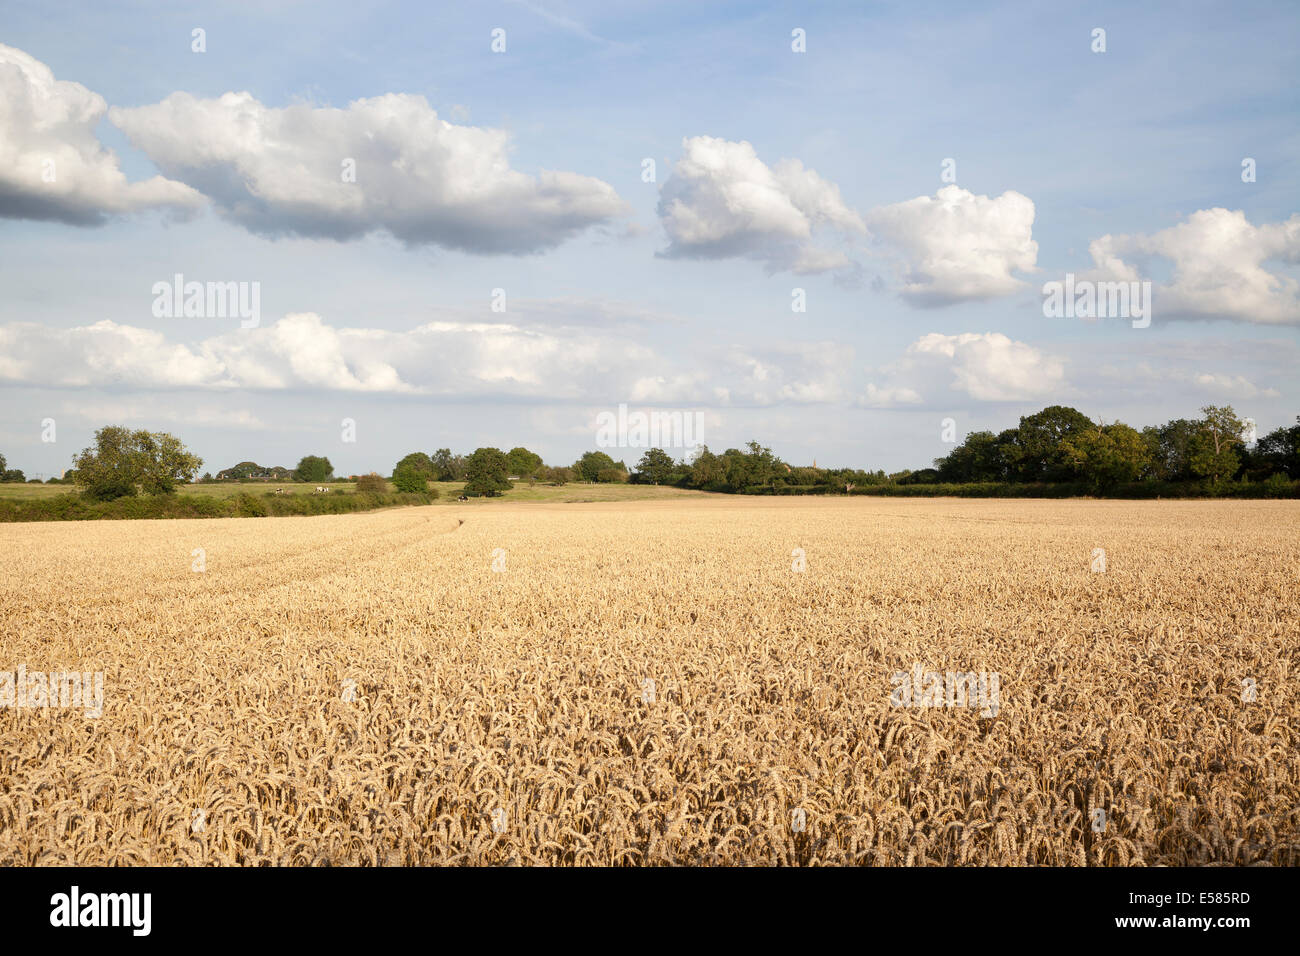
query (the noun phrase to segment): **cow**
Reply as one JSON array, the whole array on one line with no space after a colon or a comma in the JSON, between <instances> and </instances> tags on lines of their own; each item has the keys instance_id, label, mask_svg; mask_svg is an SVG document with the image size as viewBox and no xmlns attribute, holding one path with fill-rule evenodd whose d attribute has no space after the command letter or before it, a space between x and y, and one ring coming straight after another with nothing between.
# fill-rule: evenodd
<instances>
[{"instance_id":1,"label":"cow","mask_svg":"<svg viewBox=\"0 0 1300 956\"><path fill-rule=\"evenodd\" d=\"M468 497L469 496L461 495L457 500L461 502L465 502L469 500Z\"/></svg>"}]
</instances>

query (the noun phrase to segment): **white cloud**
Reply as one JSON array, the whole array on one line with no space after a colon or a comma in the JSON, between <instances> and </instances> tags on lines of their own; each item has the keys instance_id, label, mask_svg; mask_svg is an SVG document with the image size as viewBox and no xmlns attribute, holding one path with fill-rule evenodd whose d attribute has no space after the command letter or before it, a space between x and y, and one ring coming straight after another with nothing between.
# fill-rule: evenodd
<instances>
[{"instance_id":1,"label":"white cloud","mask_svg":"<svg viewBox=\"0 0 1300 956\"><path fill-rule=\"evenodd\" d=\"M1241 399L1249 399L1261 397L1280 398L1280 392L1272 388L1260 388L1241 375L1230 375L1222 373L1199 373L1193 378L1196 384L1210 392L1224 396Z\"/></svg>"},{"instance_id":2,"label":"white cloud","mask_svg":"<svg viewBox=\"0 0 1300 956\"><path fill-rule=\"evenodd\" d=\"M577 173L542 170L536 177L511 169L507 131L449 123L438 116L423 96L394 93L350 103L346 109L295 105L284 108L268 108L246 91L203 100L179 91L151 106L112 109L108 117L167 174L188 183L210 197L223 215L254 232L272 237L287 234L348 240L383 229L409 244L430 244L476 253L530 253L553 247L585 229L625 215L628 208L609 184ZM344 162L355 162L355 182L344 181Z\"/></svg>"},{"instance_id":3,"label":"white cloud","mask_svg":"<svg viewBox=\"0 0 1300 956\"><path fill-rule=\"evenodd\" d=\"M1212 397L1217 400L1246 400L1262 398L1278 398L1282 395L1276 388L1258 386L1243 374L1231 374L1219 371L1198 371L1184 367L1174 367L1143 360L1132 364L1117 364L1109 362L1095 368L1095 375L1104 382L1106 391L1113 393L1116 389L1137 390L1155 388L1168 398L1174 391L1170 386L1180 386L1175 392L1190 397Z\"/></svg>"},{"instance_id":4,"label":"white cloud","mask_svg":"<svg viewBox=\"0 0 1300 956\"><path fill-rule=\"evenodd\" d=\"M23 322L0 326L0 382L67 388L108 387L151 389L338 391L471 398L489 396L547 397L560 400L581 398L592 390L619 395L629 382L648 375L660 364L652 351L625 336L610 333L598 338L582 327L529 328L513 324L440 319L405 331L329 326L315 313L294 313L259 329L232 329L188 344L171 341L165 331L121 325L107 320L64 330Z\"/></svg>"},{"instance_id":5,"label":"white cloud","mask_svg":"<svg viewBox=\"0 0 1300 956\"><path fill-rule=\"evenodd\" d=\"M1012 401L1051 397L1059 392L1065 381L1063 362L1026 343L1014 341L1000 333L966 333L955 335L931 333L918 339L907 350L908 355L938 359L950 369L953 376L951 388L964 391L974 399L985 401Z\"/></svg>"},{"instance_id":6,"label":"white cloud","mask_svg":"<svg viewBox=\"0 0 1300 956\"><path fill-rule=\"evenodd\" d=\"M106 421L123 421L194 425L245 430L267 430L269 425L248 408L230 408L214 404L177 404L137 401L98 401L89 406L83 403L63 402L59 419L89 425L100 425Z\"/></svg>"},{"instance_id":7,"label":"white cloud","mask_svg":"<svg viewBox=\"0 0 1300 956\"><path fill-rule=\"evenodd\" d=\"M1038 244L1031 238L1035 211L1033 202L1018 192L1008 191L997 197L978 196L953 184L941 188L934 197L924 196L872 210L866 219L873 232L892 246L901 257L899 293L919 306L939 306L964 301L994 298L1016 292L1026 284L1012 273L1035 271Z\"/></svg>"},{"instance_id":8,"label":"white cloud","mask_svg":"<svg viewBox=\"0 0 1300 956\"><path fill-rule=\"evenodd\" d=\"M873 383L867 383L865 394L859 398L857 404L872 408L892 408L901 405L922 403L922 396L913 389L905 386L879 387Z\"/></svg>"},{"instance_id":9,"label":"white cloud","mask_svg":"<svg viewBox=\"0 0 1300 956\"><path fill-rule=\"evenodd\" d=\"M0 44L0 218L51 220L77 225L97 225L111 215L161 207L184 216L202 205L202 198L190 187L157 176L142 182L128 183L113 152L100 144L93 131L107 109L105 99L78 83L56 80L50 68L21 50Z\"/></svg>"},{"instance_id":10,"label":"white cloud","mask_svg":"<svg viewBox=\"0 0 1300 956\"><path fill-rule=\"evenodd\" d=\"M885 384L868 383L865 392L854 403L860 406L882 408L921 404L928 395L932 403L947 391L961 391L974 400L995 402L1058 398L1066 387L1063 361L1023 342L1015 341L1000 333L965 333L954 335L929 333L912 342L899 359L877 370L890 380Z\"/></svg>"},{"instance_id":11,"label":"white cloud","mask_svg":"<svg viewBox=\"0 0 1300 956\"><path fill-rule=\"evenodd\" d=\"M304 392L346 392L464 399L507 398L580 401L594 398L664 405L776 406L847 401L852 394L853 348L833 341L780 343L749 349L719 348L674 359L645 345L636 321L594 335L588 325L554 325L555 302L515 303L511 322L485 322L479 314L448 310L440 318L407 330L331 326L314 313L293 313L255 329L226 328L198 340L176 341L177 333L192 335L195 320L174 320L162 329L133 327L107 320L68 329L21 322L0 326L0 383L79 389ZM618 304L596 303L591 311L619 316Z\"/></svg>"},{"instance_id":12,"label":"white cloud","mask_svg":"<svg viewBox=\"0 0 1300 956\"><path fill-rule=\"evenodd\" d=\"M1125 259L1160 257L1173 262L1172 280L1155 288L1155 305L1158 315L1178 317L1216 317L1266 324L1300 324L1300 285L1293 278L1263 269L1263 262L1275 259L1292 265L1300 264L1300 212L1285 222L1256 226L1250 223L1243 212L1218 207L1196 211L1183 222L1150 235L1105 235L1089 244L1096 270L1087 276L1096 280L1137 280L1141 277L1137 265Z\"/></svg>"},{"instance_id":13,"label":"white cloud","mask_svg":"<svg viewBox=\"0 0 1300 956\"><path fill-rule=\"evenodd\" d=\"M683 153L661 190L658 213L671 244L662 255L675 258L713 259L739 257L762 261L769 272L789 271L808 274L849 269L853 263L844 251L822 245L822 236L866 234L862 218L842 201L838 187L795 159L780 160L773 168L765 164L748 141L734 142L707 136L683 139Z\"/></svg>"},{"instance_id":14,"label":"white cloud","mask_svg":"<svg viewBox=\"0 0 1300 956\"><path fill-rule=\"evenodd\" d=\"M854 354L852 347L831 341L800 343L779 343L759 349L734 349L726 354L722 373L728 381L726 403L759 405L833 403L847 399Z\"/></svg>"}]
</instances>

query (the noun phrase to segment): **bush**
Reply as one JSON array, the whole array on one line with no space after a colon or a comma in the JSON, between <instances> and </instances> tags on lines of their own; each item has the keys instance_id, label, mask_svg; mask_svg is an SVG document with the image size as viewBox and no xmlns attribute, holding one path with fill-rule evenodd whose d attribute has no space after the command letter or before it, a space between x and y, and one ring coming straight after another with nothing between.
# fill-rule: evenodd
<instances>
[{"instance_id":1,"label":"bush","mask_svg":"<svg viewBox=\"0 0 1300 956\"><path fill-rule=\"evenodd\" d=\"M550 467L541 469L539 475L543 481L547 481L556 486L562 486L569 482L574 480L575 476L573 470L567 467Z\"/></svg>"},{"instance_id":2,"label":"bush","mask_svg":"<svg viewBox=\"0 0 1300 956\"><path fill-rule=\"evenodd\" d=\"M1297 493L1300 488L1300 482L1293 482L1285 473L1274 473L1262 482L1254 484L1253 489L1259 496L1271 498L1284 498L1297 497Z\"/></svg>"},{"instance_id":3,"label":"bush","mask_svg":"<svg viewBox=\"0 0 1300 956\"><path fill-rule=\"evenodd\" d=\"M403 492L425 492L428 486L427 473L423 471L416 465L409 463L405 463L398 466L393 475L393 483L397 490ZM358 491L362 490L358 481Z\"/></svg>"},{"instance_id":4,"label":"bush","mask_svg":"<svg viewBox=\"0 0 1300 956\"><path fill-rule=\"evenodd\" d=\"M388 490L387 483L384 478L373 472L369 474L358 476L356 480L356 493L385 494ZM421 489L403 489L399 483L399 490L423 490Z\"/></svg>"},{"instance_id":5,"label":"bush","mask_svg":"<svg viewBox=\"0 0 1300 956\"><path fill-rule=\"evenodd\" d=\"M22 499L0 498L0 522L68 520L246 517L341 514L387 507L430 504L431 495L419 494L275 495L268 491L260 496L244 493L228 498L198 494L123 497L109 502L99 502L85 494L64 494L43 498Z\"/></svg>"},{"instance_id":6,"label":"bush","mask_svg":"<svg viewBox=\"0 0 1300 956\"><path fill-rule=\"evenodd\" d=\"M85 495L92 500L104 502L135 496L138 491L133 481L111 480L104 480L85 488Z\"/></svg>"},{"instance_id":7,"label":"bush","mask_svg":"<svg viewBox=\"0 0 1300 956\"><path fill-rule=\"evenodd\" d=\"M239 516L248 517L263 517L270 514L270 508L265 498L259 498L247 492L243 492L234 497L234 506Z\"/></svg>"}]
</instances>

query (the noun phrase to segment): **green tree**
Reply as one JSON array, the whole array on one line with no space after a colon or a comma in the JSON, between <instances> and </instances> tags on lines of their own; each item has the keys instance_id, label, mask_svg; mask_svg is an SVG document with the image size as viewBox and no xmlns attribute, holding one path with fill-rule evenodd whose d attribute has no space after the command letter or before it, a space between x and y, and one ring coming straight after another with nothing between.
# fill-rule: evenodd
<instances>
[{"instance_id":1,"label":"green tree","mask_svg":"<svg viewBox=\"0 0 1300 956\"><path fill-rule=\"evenodd\" d=\"M533 476L543 466L543 461L540 456L522 447L516 447L507 454L510 475L521 478Z\"/></svg>"},{"instance_id":2,"label":"green tree","mask_svg":"<svg viewBox=\"0 0 1300 956\"><path fill-rule=\"evenodd\" d=\"M433 461L430 456L422 452L414 452L405 456L394 465L393 476L395 481L398 472L405 467L411 468L422 475L428 480L436 479L437 472Z\"/></svg>"},{"instance_id":3,"label":"green tree","mask_svg":"<svg viewBox=\"0 0 1300 956\"><path fill-rule=\"evenodd\" d=\"M1078 433L1091 430L1096 427L1087 416L1072 407L1052 405L1032 415L1021 418L1019 427L1015 430L1016 462L1016 476L1025 481L1061 481L1069 477L1071 470L1062 453L1060 446L1062 442Z\"/></svg>"},{"instance_id":4,"label":"green tree","mask_svg":"<svg viewBox=\"0 0 1300 956\"><path fill-rule=\"evenodd\" d=\"M1110 425L1097 425L1093 430L1076 432L1061 442L1060 451L1071 470L1097 490L1111 488L1118 484L1138 479L1150 464L1150 450L1142 435L1129 426L1117 422Z\"/></svg>"},{"instance_id":5,"label":"green tree","mask_svg":"<svg viewBox=\"0 0 1300 956\"><path fill-rule=\"evenodd\" d=\"M690 484L697 488L704 488L710 486L717 486L725 480L725 471L719 456L711 452L706 445L701 445L691 464Z\"/></svg>"},{"instance_id":6,"label":"green tree","mask_svg":"<svg viewBox=\"0 0 1300 956\"><path fill-rule=\"evenodd\" d=\"M7 461L3 453L0 453L0 473L6 472L7 468Z\"/></svg>"},{"instance_id":7,"label":"green tree","mask_svg":"<svg viewBox=\"0 0 1300 956\"><path fill-rule=\"evenodd\" d=\"M223 479L246 480L252 476L262 474L264 469L253 461L245 461L217 473L218 478Z\"/></svg>"},{"instance_id":8,"label":"green tree","mask_svg":"<svg viewBox=\"0 0 1300 956\"><path fill-rule=\"evenodd\" d=\"M512 487L508 480L509 472L509 463L506 455L497 448L478 448L466 461L466 482L463 493L468 496L496 496Z\"/></svg>"},{"instance_id":9,"label":"green tree","mask_svg":"<svg viewBox=\"0 0 1300 956\"><path fill-rule=\"evenodd\" d=\"M961 445L957 446L949 455L935 460L934 464L941 481L958 483L1000 481L1005 479L1013 467L1014 455L1007 454L1016 450L1014 439L1015 430L1009 430L996 437L990 430L969 433Z\"/></svg>"},{"instance_id":10,"label":"green tree","mask_svg":"<svg viewBox=\"0 0 1300 956\"><path fill-rule=\"evenodd\" d=\"M586 453L573 465L573 469L580 479L589 482L596 482L601 471L618 467L612 458L603 452L591 451Z\"/></svg>"},{"instance_id":11,"label":"green tree","mask_svg":"<svg viewBox=\"0 0 1300 956\"><path fill-rule=\"evenodd\" d=\"M769 448L762 446L756 441L751 441L746 444L747 451L745 455L748 478L752 485L774 487L778 477L784 474L783 463L774 455Z\"/></svg>"},{"instance_id":12,"label":"green tree","mask_svg":"<svg viewBox=\"0 0 1300 956\"><path fill-rule=\"evenodd\" d=\"M636 466L638 473L648 482L657 485L667 483L671 478L674 471L674 461L664 450L657 448L652 448L647 450Z\"/></svg>"},{"instance_id":13,"label":"green tree","mask_svg":"<svg viewBox=\"0 0 1300 956\"><path fill-rule=\"evenodd\" d=\"M138 452L129 429L121 426L105 426L95 432L95 445L84 449L74 460L77 483L89 497L101 500L108 500L136 495L139 472Z\"/></svg>"},{"instance_id":14,"label":"green tree","mask_svg":"<svg viewBox=\"0 0 1300 956\"><path fill-rule=\"evenodd\" d=\"M327 457L309 455L302 458L294 472L294 479L301 482L322 482L329 481L333 475L333 467Z\"/></svg>"},{"instance_id":15,"label":"green tree","mask_svg":"<svg viewBox=\"0 0 1300 956\"><path fill-rule=\"evenodd\" d=\"M453 455L449 449L443 448L436 451L431 457L435 480L442 481L457 481L464 480L466 476L466 461L464 457L459 455Z\"/></svg>"},{"instance_id":16,"label":"green tree","mask_svg":"<svg viewBox=\"0 0 1300 956\"><path fill-rule=\"evenodd\" d=\"M567 467L543 467L539 472L539 476L543 481L548 481L557 486L562 486L570 481L574 480L575 475L572 469Z\"/></svg>"},{"instance_id":17,"label":"green tree","mask_svg":"<svg viewBox=\"0 0 1300 956\"><path fill-rule=\"evenodd\" d=\"M106 426L95 433L95 447L84 449L74 460L77 484L84 488L89 497L105 500L134 495L141 489L150 494L166 494L174 491L178 483L192 481L202 463L201 459L189 452L175 436L161 432L135 431L119 426Z\"/></svg>"},{"instance_id":18,"label":"green tree","mask_svg":"<svg viewBox=\"0 0 1300 956\"><path fill-rule=\"evenodd\" d=\"M428 492L429 473L421 468L418 464L404 460L395 468L392 480L398 491L407 492Z\"/></svg>"},{"instance_id":19,"label":"green tree","mask_svg":"<svg viewBox=\"0 0 1300 956\"><path fill-rule=\"evenodd\" d=\"M1256 444L1255 453L1265 471L1270 474L1284 474L1293 479L1300 479L1300 415L1295 426L1287 427L1280 427L1260 438Z\"/></svg>"},{"instance_id":20,"label":"green tree","mask_svg":"<svg viewBox=\"0 0 1300 956\"><path fill-rule=\"evenodd\" d=\"M1174 482L1192 480L1195 476L1191 466L1192 446L1201 429L1201 422L1178 418L1160 426L1149 426L1143 429L1142 434L1150 453L1149 475L1157 480Z\"/></svg>"},{"instance_id":21,"label":"green tree","mask_svg":"<svg viewBox=\"0 0 1300 956\"><path fill-rule=\"evenodd\" d=\"M202 464L202 459L188 451L178 438L166 432L149 432L144 430L135 432L134 437L139 454L141 488L147 495L169 494L175 492L177 484L192 482Z\"/></svg>"},{"instance_id":22,"label":"green tree","mask_svg":"<svg viewBox=\"0 0 1300 956\"><path fill-rule=\"evenodd\" d=\"M1203 415L1198 432L1191 444L1190 465L1193 473L1206 479L1211 489L1218 490L1232 478L1242 462L1236 450L1243 445L1244 424L1237 416L1231 406L1206 406L1201 409Z\"/></svg>"}]
</instances>

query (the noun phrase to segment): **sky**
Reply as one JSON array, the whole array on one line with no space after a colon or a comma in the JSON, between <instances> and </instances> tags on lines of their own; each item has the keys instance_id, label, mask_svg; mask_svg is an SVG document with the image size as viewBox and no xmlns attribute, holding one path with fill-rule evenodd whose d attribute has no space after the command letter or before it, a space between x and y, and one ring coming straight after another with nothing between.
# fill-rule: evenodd
<instances>
[{"instance_id":1,"label":"sky","mask_svg":"<svg viewBox=\"0 0 1300 956\"><path fill-rule=\"evenodd\" d=\"M215 471L245 460L292 467L304 454L328 455L337 473L387 472L407 452L524 446L561 465L596 447L602 413L682 413L714 452L757 439L789 463L894 470L926 467L972 430L1000 430L1050 403L1142 427L1229 403L1262 434L1300 415L1300 123L1300 5L1280 3L852 3L848 4L496 2L462 4L257 2L6 5L0 25L0 453L30 476L59 474L105 424L174 432ZM1045 288L1066 283L1135 293L1128 309L1114 296L1095 316L1052 309ZM643 451L632 434L603 449L632 466Z\"/></svg>"}]
</instances>

